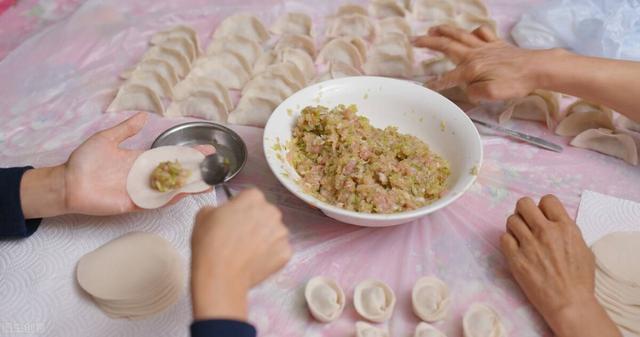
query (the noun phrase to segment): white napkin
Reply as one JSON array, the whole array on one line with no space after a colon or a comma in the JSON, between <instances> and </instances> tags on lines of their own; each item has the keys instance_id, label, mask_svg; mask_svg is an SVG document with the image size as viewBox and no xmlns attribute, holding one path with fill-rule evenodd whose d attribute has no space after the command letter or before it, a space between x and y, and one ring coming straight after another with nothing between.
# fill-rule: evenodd
<instances>
[{"instance_id":1,"label":"white napkin","mask_svg":"<svg viewBox=\"0 0 640 337\"><path fill-rule=\"evenodd\" d=\"M580 204L576 221L582 232L584 239L589 246L602 237L609 233L623 231L640 231L640 203L602 194L596 192L585 190L582 195Z\"/></svg>"}]
</instances>

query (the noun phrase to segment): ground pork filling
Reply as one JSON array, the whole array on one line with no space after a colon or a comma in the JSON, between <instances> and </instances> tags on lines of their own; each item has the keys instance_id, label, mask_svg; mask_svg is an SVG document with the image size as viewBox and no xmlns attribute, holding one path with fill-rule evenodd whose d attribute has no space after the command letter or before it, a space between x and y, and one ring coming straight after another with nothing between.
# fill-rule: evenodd
<instances>
[{"instance_id":1,"label":"ground pork filling","mask_svg":"<svg viewBox=\"0 0 640 337\"><path fill-rule=\"evenodd\" d=\"M353 211L372 213L392 213L411 210L427 205L440 198L446 187L446 181L450 173L449 163L438 155L430 151L426 143L413 136L399 133L394 126L381 129L373 127L367 118L356 115L357 107L353 105L348 106L340 105L331 110L322 106L304 108L295 126L287 158L301 177L301 183L305 191L328 203Z\"/></svg>"},{"instance_id":2,"label":"ground pork filling","mask_svg":"<svg viewBox=\"0 0 640 337\"><path fill-rule=\"evenodd\" d=\"M185 185L186 181L190 175L190 171L183 168L181 164L177 161L169 161L161 162L153 171L150 177L150 186L155 190L161 192L166 192L180 188Z\"/></svg>"}]
</instances>

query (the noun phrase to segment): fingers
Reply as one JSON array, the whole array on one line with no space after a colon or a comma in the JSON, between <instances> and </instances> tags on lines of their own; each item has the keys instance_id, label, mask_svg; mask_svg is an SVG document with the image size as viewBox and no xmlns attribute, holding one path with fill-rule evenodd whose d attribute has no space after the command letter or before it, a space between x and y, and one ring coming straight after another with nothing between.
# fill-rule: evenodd
<instances>
[{"instance_id":1,"label":"fingers","mask_svg":"<svg viewBox=\"0 0 640 337\"><path fill-rule=\"evenodd\" d=\"M447 37L429 36L424 36L417 37L414 41L414 44L416 47L427 48L444 53L448 57L456 63L463 59L469 48L462 43L458 42Z\"/></svg>"},{"instance_id":2,"label":"fingers","mask_svg":"<svg viewBox=\"0 0 640 337\"><path fill-rule=\"evenodd\" d=\"M437 78L427 82L425 86L432 90L439 91L451 88L459 85L465 82L464 79L464 74L461 67L458 67L450 71Z\"/></svg>"},{"instance_id":3,"label":"fingers","mask_svg":"<svg viewBox=\"0 0 640 337\"><path fill-rule=\"evenodd\" d=\"M104 130L99 133L100 135L118 143L120 143L129 138L135 135L142 129L146 122L147 118L147 113L143 112L140 112L117 125L111 128Z\"/></svg>"},{"instance_id":4,"label":"fingers","mask_svg":"<svg viewBox=\"0 0 640 337\"><path fill-rule=\"evenodd\" d=\"M501 250L505 257L509 260L518 253L518 245L516 240L510 233L506 233L501 236L500 240L500 244Z\"/></svg>"},{"instance_id":5,"label":"fingers","mask_svg":"<svg viewBox=\"0 0 640 337\"><path fill-rule=\"evenodd\" d=\"M516 214L520 215L530 229L534 232L540 231L541 227L545 225L547 221L547 219L538 206L534 202L531 198L527 197L519 199L516 205Z\"/></svg>"},{"instance_id":6,"label":"fingers","mask_svg":"<svg viewBox=\"0 0 640 337\"><path fill-rule=\"evenodd\" d=\"M563 220L570 220L570 218L561 202L558 198L553 195L546 195L541 198L539 203L539 207L543 213L549 220L559 222Z\"/></svg>"},{"instance_id":7,"label":"fingers","mask_svg":"<svg viewBox=\"0 0 640 337\"><path fill-rule=\"evenodd\" d=\"M199 151L206 156L210 155L215 154L216 150L214 146L207 144L200 144L202 145L197 145L193 147L195 149Z\"/></svg>"},{"instance_id":8,"label":"fingers","mask_svg":"<svg viewBox=\"0 0 640 337\"><path fill-rule=\"evenodd\" d=\"M488 42L493 42L497 40L498 40L498 38L494 33L492 29L487 26L483 25L473 30L471 34L472 34L483 41Z\"/></svg>"},{"instance_id":9,"label":"fingers","mask_svg":"<svg viewBox=\"0 0 640 337\"><path fill-rule=\"evenodd\" d=\"M431 28L428 35L442 37L446 37L463 44L469 47L476 47L480 46L485 43L484 40L480 39L479 37L460 28L447 25L442 25Z\"/></svg>"},{"instance_id":10,"label":"fingers","mask_svg":"<svg viewBox=\"0 0 640 337\"><path fill-rule=\"evenodd\" d=\"M530 229L525 222L521 216L517 214L512 214L507 220L507 232L513 236L521 246L530 244L534 239L533 235Z\"/></svg>"}]
</instances>

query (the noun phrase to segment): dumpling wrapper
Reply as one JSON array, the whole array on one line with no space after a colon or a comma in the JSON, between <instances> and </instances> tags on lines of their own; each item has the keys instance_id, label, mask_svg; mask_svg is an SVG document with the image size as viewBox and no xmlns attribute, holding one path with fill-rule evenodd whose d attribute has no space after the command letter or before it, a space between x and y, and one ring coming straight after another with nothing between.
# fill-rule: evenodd
<instances>
[{"instance_id":1,"label":"dumpling wrapper","mask_svg":"<svg viewBox=\"0 0 640 337\"><path fill-rule=\"evenodd\" d=\"M279 51L286 48L293 48L300 49L308 53L311 58L315 61L316 53L316 48L314 40L310 36L297 34L295 35L285 35L280 38L274 47L274 51Z\"/></svg>"},{"instance_id":2,"label":"dumpling wrapper","mask_svg":"<svg viewBox=\"0 0 640 337\"><path fill-rule=\"evenodd\" d=\"M392 17L403 17L406 15L405 10L402 6L394 0L372 0L369 7L369 10L372 16L380 19Z\"/></svg>"},{"instance_id":3,"label":"dumpling wrapper","mask_svg":"<svg viewBox=\"0 0 640 337\"><path fill-rule=\"evenodd\" d=\"M200 46L198 37L196 31L192 28L188 26L182 25L178 25L167 30L156 33L153 35L150 42L153 45L161 44L165 40L177 37L183 37L189 39L194 46L196 51L196 56L200 54Z\"/></svg>"},{"instance_id":4,"label":"dumpling wrapper","mask_svg":"<svg viewBox=\"0 0 640 337\"><path fill-rule=\"evenodd\" d=\"M633 165L638 165L638 148L632 136L622 133L614 133L612 130L601 128L587 130L576 136L569 144L573 146L592 150L621 159Z\"/></svg>"},{"instance_id":5,"label":"dumpling wrapper","mask_svg":"<svg viewBox=\"0 0 640 337\"><path fill-rule=\"evenodd\" d=\"M312 21L311 17L304 13L298 12L288 12L279 17L270 29L272 33L276 35L295 34L305 35L312 36Z\"/></svg>"},{"instance_id":6,"label":"dumpling wrapper","mask_svg":"<svg viewBox=\"0 0 640 337\"><path fill-rule=\"evenodd\" d=\"M484 304L478 303L474 303L466 311L463 318L463 329L464 337L506 337L506 331L498 314L494 309Z\"/></svg>"},{"instance_id":7,"label":"dumpling wrapper","mask_svg":"<svg viewBox=\"0 0 640 337\"><path fill-rule=\"evenodd\" d=\"M341 315L345 306L345 296L343 291L335 281L326 277L318 276L309 280L305 288L305 298L311 314L315 319L321 322L326 323L333 321Z\"/></svg>"},{"instance_id":8,"label":"dumpling wrapper","mask_svg":"<svg viewBox=\"0 0 640 337\"><path fill-rule=\"evenodd\" d=\"M137 64L135 68L129 70L122 73L120 77L124 79L129 79L135 72L140 71L152 71L160 74L171 87L175 86L178 81L178 77L174 69L168 61L157 59L150 59L148 60L144 60Z\"/></svg>"},{"instance_id":9,"label":"dumpling wrapper","mask_svg":"<svg viewBox=\"0 0 640 337\"><path fill-rule=\"evenodd\" d=\"M434 277L421 277L416 283L412 291L412 304L414 312L418 317L424 321L431 322L442 320L446 316L450 303L449 291L447 285L439 279Z\"/></svg>"},{"instance_id":10,"label":"dumpling wrapper","mask_svg":"<svg viewBox=\"0 0 640 337\"><path fill-rule=\"evenodd\" d=\"M229 111L223 102L213 93L209 91L195 91L185 99L173 101L167 109L165 116L170 117L178 117L187 116L200 118L216 122L226 122Z\"/></svg>"},{"instance_id":11,"label":"dumpling wrapper","mask_svg":"<svg viewBox=\"0 0 640 337\"><path fill-rule=\"evenodd\" d=\"M340 62L360 70L364 62L364 58L356 47L347 40L340 38L332 39L324 45L318 56L318 62L328 64L335 62Z\"/></svg>"},{"instance_id":12,"label":"dumpling wrapper","mask_svg":"<svg viewBox=\"0 0 640 337\"><path fill-rule=\"evenodd\" d=\"M504 123L512 118L535 121L545 122L548 128L553 130L557 121L561 118L560 113L558 95L550 91L542 90L535 90L530 94L522 98L516 100L505 110L501 113L498 119L500 124Z\"/></svg>"},{"instance_id":13,"label":"dumpling wrapper","mask_svg":"<svg viewBox=\"0 0 640 337\"><path fill-rule=\"evenodd\" d=\"M598 265L617 281L624 283L632 287L640 287L640 265L637 261L637 257L640 256L640 232L614 232L603 237L594 243L591 248L594 253Z\"/></svg>"},{"instance_id":14,"label":"dumpling wrapper","mask_svg":"<svg viewBox=\"0 0 640 337\"><path fill-rule=\"evenodd\" d=\"M403 34L407 36L412 36L412 29L407 20L401 17L389 17L378 21L378 27L381 34L390 33L399 33Z\"/></svg>"},{"instance_id":15,"label":"dumpling wrapper","mask_svg":"<svg viewBox=\"0 0 640 337\"><path fill-rule=\"evenodd\" d=\"M250 66L253 66L263 53L262 48L258 42L239 36L232 35L234 36L229 36L215 39L211 41L207 48L207 55L218 54L223 52L230 51L239 54L248 62Z\"/></svg>"},{"instance_id":16,"label":"dumpling wrapper","mask_svg":"<svg viewBox=\"0 0 640 337\"><path fill-rule=\"evenodd\" d=\"M134 111L142 111L153 112L164 115L165 111L164 105L156 93L150 88L146 86L138 84L133 84L125 83L120 88L111 104L107 107L106 112Z\"/></svg>"},{"instance_id":17,"label":"dumpling wrapper","mask_svg":"<svg viewBox=\"0 0 640 337\"><path fill-rule=\"evenodd\" d=\"M347 15L343 15L333 18L328 24L328 28L326 34L327 37L355 36L371 41L376 35L375 27L374 23L370 17L360 14L349 14Z\"/></svg>"},{"instance_id":18,"label":"dumpling wrapper","mask_svg":"<svg viewBox=\"0 0 640 337\"><path fill-rule=\"evenodd\" d=\"M356 333L356 337L389 337L390 335L388 331L384 329L377 327L365 322L359 321L355 323Z\"/></svg>"},{"instance_id":19,"label":"dumpling wrapper","mask_svg":"<svg viewBox=\"0 0 640 337\"><path fill-rule=\"evenodd\" d=\"M614 129L613 118L613 112L609 109L603 106L595 104L582 100L578 100L572 104L566 109L567 113L565 118L561 120L555 130L556 134L563 136L575 136L586 130L601 128Z\"/></svg>"},{"instance_id":20,"label":"dumpling wrapper","mask_svg":"<svg viewBox=\"0 0 640 337\"><path fill-rule=\"evenodd\" d=\"M325 73L315 79L314 82L317 83L328 80L333 79L348 77L355 76L362 76L362 72L355 68L347 64L340 62L332 62L329 66L329 70Z\"/></svg>"},{"instance_id":21,"label":"dumpling wrapper","mask_svg":"<svg viewBox=\"0 0 640 337\"><path fill-rule=\"evenodd\" d=\"M353 14L357 14L361 15L368 16L369 14L368 10L364 7L356 4L344 4L346 5L341 5L338 9L336 13L336 16L340 16Z\"/></svg>"},{"instance_id":22,"label":"dumpling wrapper","mask_svg":"<svg viewBox=\"0 0 640 337\"><path fill-rule=\"evenodd\" d=\"M455 8L449 1L435 0L415 0L412 7L412 14L415 19L421 21L427 21L434 24L433 25L450 21L455 16Z\"/></svg>"},{"instance_id":23,"label":"dumpling wrapper","mask_svg":"<svg viewBox=\"0 0 640 337\"><path fill-rule=\"evenodd\" d=\"M224 105L228 111L233 110L233 104L229 95L228 89L212 77L203 77L195 75L190 75L182 81L177 84L173 89L174 100L183 100L197 92L209 92L216 96Z\"/></svg>"},{"instance_id":24,"label":"dumpling wrapper","mask_svg":"<svg viewBox=\"0 0 640 337\"><path fill-rule=\"evenodd\" d=\"M139 207L146 209L154 209L165 205L173 199L176 195L183 193L197 193L206 191L211 187L203 181L199 166L205 157L202 153L195 149L189 147L177 146L165 146L152 149L144 152L137 158L130 170L127 179L126 186L127 192L134 203ZM189 170L191 173L183 187L172 191L162 192L153 189L150 185L150 176L154 169L163 161L179 161L183 168Z\"/></svg>"},{"instance_id":25,"label":"dumpling wrapper","mask_svg":"<svg viewBox=\"0 0 640 337\"><path fill-rule=\"evenodd\" d=\"M213 39L232 36L240 36L259 43L265 43L269 38L269 34L267 30L259 19L253 15L244 13L238 13L225 18L220 24L214 32Z\"/></svg>"},{"instance_id":26,"label":"dumpling wrapper","mask_svg":"<svg viewBox=\"0 0 640 337\"><path fill-rule=\"evenodd\" d=\"M446 335L431 325L427 323L423 322L420 322L416 327L414 335L414 337L446 337Z\"/></svg>"},{"instance_id":27,"label":"dumpling wrapper","mask_svg":"<svg viewBox=\"0 0 640 337\"><path fill-rule=\"evenodd\" d=\"M374 280L366 280L356 285L354 292L354 305L357 312L364 318L370 321L378 323L384 322L390 318L393 312L396 301L396 297L392 289L382 281Z\"/></svg>"}]
</instances>

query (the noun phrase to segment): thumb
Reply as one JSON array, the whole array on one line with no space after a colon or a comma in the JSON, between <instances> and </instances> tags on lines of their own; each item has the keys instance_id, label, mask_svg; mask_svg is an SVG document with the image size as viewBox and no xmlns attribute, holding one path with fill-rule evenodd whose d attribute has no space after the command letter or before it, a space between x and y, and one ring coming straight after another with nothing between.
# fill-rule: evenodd
<instances>
[{"instance_id":1,"label":"thumb","mask_svg":"<svg viewBox=\"0 0 640 337\"><path fill-rule=\"evenodd\" d=\"M111 128L104 130L100 132L101 136L108 138L110 140L120 143L129 138L135 135L142 129L145 124L147 120L147 113L143 112L140 112L135 115L129 118L117 125Z\"/></svg>"},{"instance_id":2,"label":"thumb","mask_svg":"<svg viewBox=\"0 0 640 337\"><path fill-rule=\"evenodd\" d=\"M463 74L461 69L462 68L458 67L450 71L435 79L429 81L425 83L426 87L435 91L440 91L455 87L463 83Z\"/></svg>"}]
</instances>

